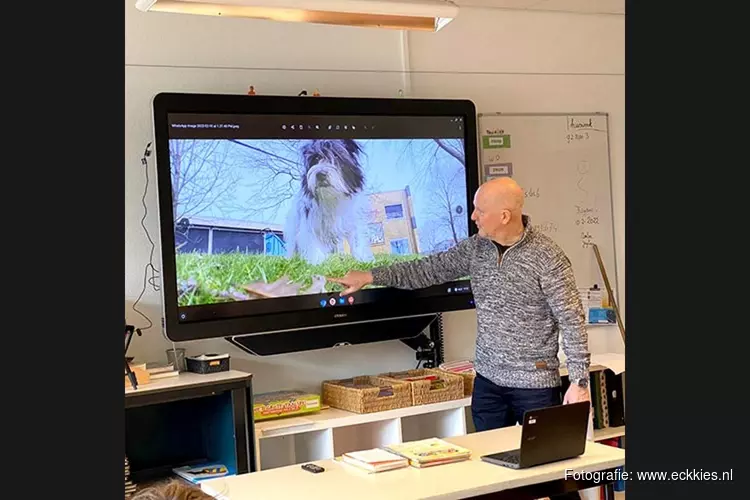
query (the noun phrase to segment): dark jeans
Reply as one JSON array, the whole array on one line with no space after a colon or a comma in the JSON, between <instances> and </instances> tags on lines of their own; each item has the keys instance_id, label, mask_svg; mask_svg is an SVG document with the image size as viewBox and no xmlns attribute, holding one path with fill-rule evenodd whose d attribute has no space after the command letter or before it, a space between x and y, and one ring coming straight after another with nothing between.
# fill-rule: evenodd
<instances>
[{"instance_id":1,"label":"dark jeans","mask_svg":"<svg viewBox=\"0 0 750 500\"><path fill-rule=\"evenodd\" d=\"M524 411L558 405L562 403L561 388L537 389L522 389L503 387L498 386L481 375L477 374L475 379L471 406L473 422L477 432L479 432L511 426L522 422ZM581 499L578 491L549 498L552 499Z\"/></svg>"}]
</instances>

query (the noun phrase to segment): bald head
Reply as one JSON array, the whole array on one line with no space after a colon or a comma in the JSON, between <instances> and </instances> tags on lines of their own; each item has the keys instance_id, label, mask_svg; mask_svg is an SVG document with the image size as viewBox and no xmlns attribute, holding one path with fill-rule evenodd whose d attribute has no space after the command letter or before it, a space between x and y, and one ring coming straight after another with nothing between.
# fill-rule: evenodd
<instances>
[{"instance_id":1,"label":"bald head","mask_svg":"<svg viewBox=\"0 0 750 500\"><path fill-rule=\"evenodd\" d=\"M508 177L500 177L486 182L480 186L475 195L474 202L475 208L472 218L477 225L481 236L489 237L499 243L504 244L517 238L523 233L523 224L522 219L524 200L524 191L514 180Z\"/></svg>"},{"instance_id":2,"label":"bald head","mask_svg":"<svg viewBox=\"0 0 750 500\"><path fill-rule=\"evenodd\" d=\"M511 177L500 177L488 181L481 186L477 192L477 197L484 197L492 207L498 210L510 210L514 216L520 216L523 208L524 200L524 191Z\"/></svg>"}]
</instances>

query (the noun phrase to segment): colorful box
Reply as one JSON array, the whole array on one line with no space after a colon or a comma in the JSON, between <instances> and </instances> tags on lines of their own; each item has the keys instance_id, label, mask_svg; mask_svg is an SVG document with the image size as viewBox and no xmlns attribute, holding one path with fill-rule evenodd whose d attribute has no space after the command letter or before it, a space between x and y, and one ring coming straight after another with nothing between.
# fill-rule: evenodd
<instances>
[{"instance_id":1,"label":"colorful box","mask_svg":"<svg viewBox=\"0 0 750 500\"><path fill-rule=\"evenodd\" d=\"M616 316L613 308L590 308L588 312L589 312L589 323L594 324L616 324Z\"/></svg>"},{"instance_id":2,"label":"colorful box","mask_svg":"<svg viewBox=\"0 0 750 500\"><path fill-rule=\"evenodd\" d=\"M292 391L278 391L255 395L254 398L253 411L255 421L259 421L296 415L300 415L313 413L321 410L321 400L320 395L298 391L290 390Z\"/></svg>"}]
</instances>

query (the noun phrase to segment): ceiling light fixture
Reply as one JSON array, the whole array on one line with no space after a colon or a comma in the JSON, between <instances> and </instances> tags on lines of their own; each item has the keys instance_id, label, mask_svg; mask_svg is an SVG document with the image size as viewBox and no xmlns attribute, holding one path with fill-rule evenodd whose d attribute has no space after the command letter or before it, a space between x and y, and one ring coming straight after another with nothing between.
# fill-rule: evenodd
<instances>
[{"instance_id":1,"label":"ceiling light fixture","mask_svg":"<svg viewBox=\"0 0 750 500\"><path fill-rule=\"evenodd\" d=\"M279 21L398 29L409 30L438 31L454 19L458 13L458 7L452 1L446 0L136 0L136 8L145 12L164 12L229 17L239 17Z\"/></svg>"}]
</instances>

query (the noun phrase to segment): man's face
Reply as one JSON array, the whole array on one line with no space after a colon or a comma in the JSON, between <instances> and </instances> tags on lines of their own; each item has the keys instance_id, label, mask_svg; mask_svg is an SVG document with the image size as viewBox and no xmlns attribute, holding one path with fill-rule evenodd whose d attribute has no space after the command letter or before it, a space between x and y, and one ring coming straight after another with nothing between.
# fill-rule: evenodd
<instances>
[{"instance_id":1,"label":"man's face","mask_svg":"<svg viewBox=\"0 0 750 500\"><path fill-rule=\"evenodd\" d=\"M500 210L497 208L499 204L487 199L480 190L476 194L474 200L474 210L471 217L472 221L477 225L479 236L489 238L497 235L501 232L505 225L505 210Z\"/></svg>"}]
</instances>

